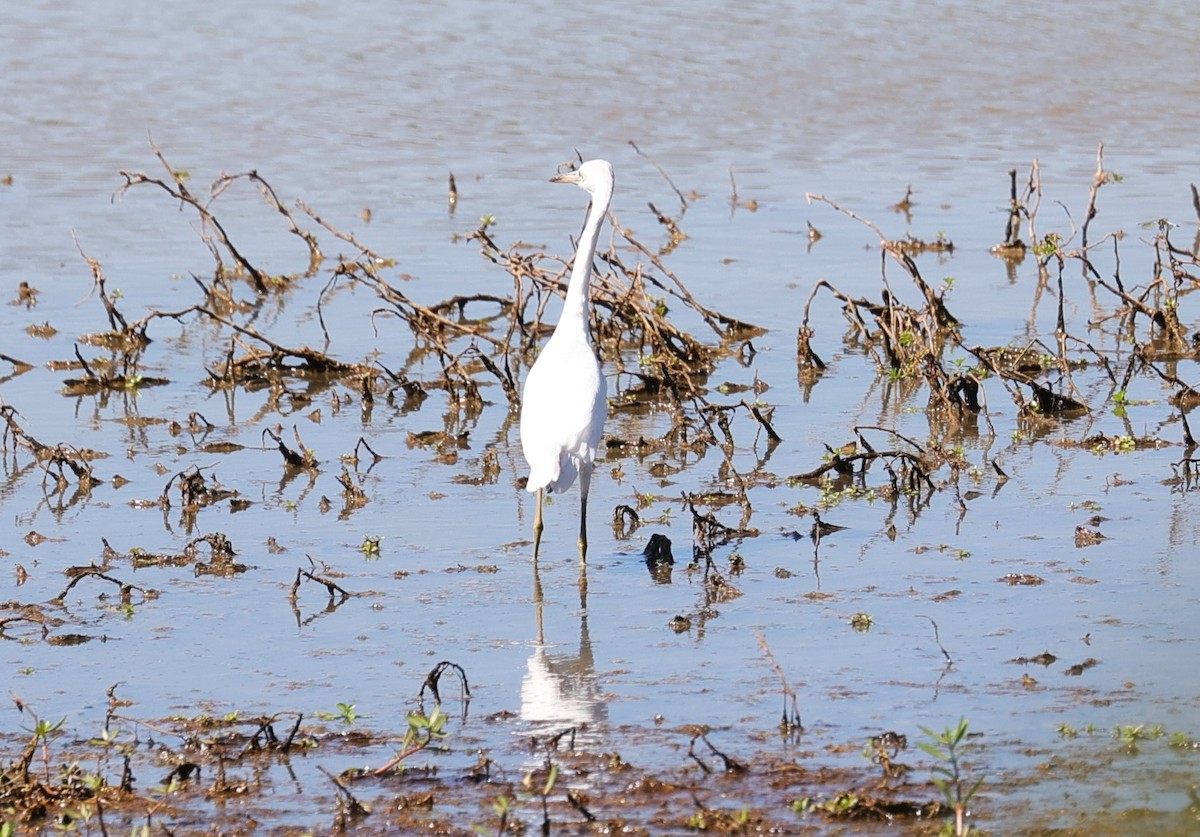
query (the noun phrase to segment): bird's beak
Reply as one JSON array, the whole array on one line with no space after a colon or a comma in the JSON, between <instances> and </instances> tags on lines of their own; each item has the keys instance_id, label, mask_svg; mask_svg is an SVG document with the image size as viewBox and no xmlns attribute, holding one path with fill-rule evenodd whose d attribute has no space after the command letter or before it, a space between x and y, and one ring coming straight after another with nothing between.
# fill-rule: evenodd
<instances>
[{"instance_id":1,"label":"bird's beak","mask_svg":"<svg viewBox=\"0 0 1200 837\"><path fill-rule=\"evenodd\" d=\"M549 182L558 183L580 184L581 179L578 171L570 171L568 172L560 173L551 178Z\"/></svg>"}]
</instances>

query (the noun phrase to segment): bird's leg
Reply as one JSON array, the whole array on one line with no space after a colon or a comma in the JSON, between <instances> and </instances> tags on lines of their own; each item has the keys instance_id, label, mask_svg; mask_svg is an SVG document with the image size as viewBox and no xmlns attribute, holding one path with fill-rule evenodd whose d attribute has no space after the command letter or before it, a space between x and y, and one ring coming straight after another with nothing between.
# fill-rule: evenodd
<instances>
[{"instance_id":1,"label":"bird's leg","mask_svg":"<svg viewBox=\"0 0 1200 837\"><path fill-rule=\"evenodd\" d=\"M585 493L581 500L581 524L578 542L580 558L581 562L586 562L587 544L586 522L587 516L587 497Z\"/></svg>"},{"instance_id":2,"label":"bird's leg","mask_svg":"<svg viewBox=\"0 0 1200 837\"><path fill-rule=\"evenodd\" d=\"M592 467L591 463L583 463L580 468L581 510L581 517L579 537L578 541L580 561L586 563L587 544L587 507Z\"/></svg>"},{"instance_id":3,"label":"bird's leg","mask_svg":"<svg viewBox=\"0 0 1200 837\"><path fill-rule=\"evenodd\" d=\"M544 489L537 490L537 496L534 526L534 549L533 558L536 563L538 557L543 529L543 503Z\"/></svg>"}]
</instances>

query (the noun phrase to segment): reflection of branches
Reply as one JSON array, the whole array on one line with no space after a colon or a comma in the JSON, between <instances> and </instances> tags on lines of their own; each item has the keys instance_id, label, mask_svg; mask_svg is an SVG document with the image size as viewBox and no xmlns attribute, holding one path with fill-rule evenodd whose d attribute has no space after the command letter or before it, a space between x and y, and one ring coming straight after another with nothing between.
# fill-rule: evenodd
<instances>
[{"instance_id":1,"label":"reflection of branches","mask_svg":"<svg viewBox=\"0 0 1200 837\"><path fill-rule=\"evenodd\" d=\"M932 625L934 634L935 642L948 663L953 664L953 660L945 648L940 641L939 630L936 621L926 615L922 614L921 617L927 619Z\"/></svg>"},{"instance_id":2,"label":"reflection of branches","mask_svg":"<svg viewBox=\"0 0 1200 837\"><path fill-rule=\"evenodd\" d=\"M13 369L12 373L6 376L0 377L0 384L5 383L33 369L33 365L1 352L0 353L0 361L8 363L12 365Z\"/></svg>"},{"instance_id":3,"label":"reflection of branches","mask_svg":"<svg viewBox=\"0 0 1200 837\"><path fill-rule=\"evenodd\" d=\"M881 451L869 450L847 454L835 454L831 460L823 463L812 470L791 476L789 480L797 482L815 482L827 473L848 467L853 468L857 463L861 463L864 470L871 462L881 461L888 470L894 486L898 488L913 489L923 484L930 492L937 489L926 470L926 466L921 457L909 451L894 449ZM892 467L895 461L902 463L904 476L902 481Z\"/></svg>"},{"instance_id":4,"label":"reflection of branches","mask_svg":"<svg viewBox=\"0 0 1200 837\"><path fill-rule=\"evenodd\" d=\"M270 428L264 428L262 433L275 442L284 460L287 467L300 470L312 470L317 468L319 463L312 451L305 446L299 434L298 428L293 424L293 432L295 437L297 448L293 449L284 442L279 434Z\"/></svg>"},{"instance_id":5,"label":"reflection of branches","mask_svg":"<svg viewBox=\"0 0 1200 837\"><path fill-rule=\"evenodd\" d=\"M347 591L331 579L303 569L298 569L295 581L292 586L289 598L295 601L301 583L301 579L305 578L316 583L323 585L326 589L331 600L338 594L344 600L357 594Z\"/></svg>"},{"instance_id":6,"label":"reflection of branches","mask_svg":"<svg viewBox=\"0 0 1200 837\"><path fill-rule=\"evenodd\" d=\"M53 449L49 446L39 441L22 428L15 418L20 414L10 405L0 405L0 416L5 422L4 432L0 436L0 441L7 447L10 437L15 447L22 446L31 451L36 459L42 460L51 457Z\"/></svg>"},{"instance_id":7,"label":"reflection of branches","mask_svg":"<svg viewBox=\"0 0 1200 837\"><path fill-rule=\"evenodd\" d=\"M768 415L764 415L763 409L757 404L752 404L744 399L739 403L746 408L765 431L769 441L774 444L783 440L775 431L770 421L769 414L773 413L774 407L767 410Z\"/></svg>"},{"instance_id":8,"label":"reflection of branches","mask_svg":"<svg viewBox=\"0 0 1200 837\"><path fill-rule=\"evenodd\" d=\"M725 773L743 773L748 769L745 765L716 748L708 738L709 729L705 727L697 729L693 734L688 749L688 756L697 763L705 773L712 773L712 768L701 759L695 752L695 745L698 740L703 742L708 748L711 753L721 759Z\"/></svg>"},{"instance_id":9,"label":"reflection of branches","mask_svg":"<svg viewBox=\"0 0 1200 837\"><path fill-rule=\"evenodd\" d=\"M683 493L682 499L692 516L693 527L694 550L697 555L710 556L712 548L738 538L757 536L759 530L742 527L734 528L721 523L711 512L701 513L697 511L692 494Z\"/></svg>"},{"instance_id":10,"label":"reflection of branches","mask_svg":"<svg viewBox=\"0 0 1200 837\"><path fill-rule=\"evenodd\" d=\"M327 601L323 609L315 611L306 618L302 618L300 610L296 601L289 600L296 623L297 628L307 627L319 619L334 613L347 601L345 597L337 599L331 597Z\"/></svg>"},{"instance_id":11,"label":"reflection of branches","mask_svg":"<svg viewBox=\"0 0 1200 837\"><path fill-rule=\"evenodd\" d=\"M1184 457L1180 461L1171 463L1171 467L1176 476L1172 481L1172 492L1188 493L1194 489L1200 481L1200 459L1192 457Z\"/></svg>"},{"instance_id":12,"label":"reflection of branches","mask_svg":"<svg viewBox=\"0 0 1200 837\"><path fill-rule=\"evenodd\" d=\"M761 648L766 655L780 681L783 690L784 700L784 707L780 725L781 731L786 735L804 732L796 692L789 684L781 666L770 649L763 634L758 634L756 638ZM789 715L789 701L791 710Z\"/></svg>"},{"instance_id":13,"label":"reflection of branches","mask_svg":"<svg viewBox=\"0 0 1200 837\"><path fill-rule=\"evenodd\" d=\"M283 369L283 359L289 357L300 360L303 369L308 371L330 373L361 373L365 370L360 365L343 363L332 358L325 353L305 347L295 348L285 346L274 341L252 328L238 324L208 309L194 305L191 309L237 332L260 342L267 346L271 351L267 353L252 353L245 358L235 362L227 363L225 375L218 375L210 371L210 376L218 382L229 382L233 372L241 371L242 367L261 364L265 360L269 361L268 368Z\"/></svg>"},{"instance_id":14,"label":"reflection of branches","mask_svg":"<svg viewBox=\"0 0 1200 837\"><path fill-rule=\"evenodd\" d=\"M0 435L0 441L6 450L11 438L15 455L17 447L23 447L32 453L35 459L43 468L43 487L48 478L54 477L57 492L62 492L69 484L64 468L70 470L75 476L78 486L78 492L86 493L101 481L94 476L90 460L95 452L77 449L68 444L47 445L31 435L17 421L18 412L11 405L0 405L0 417L4 422L3 431Z\"/></svg>"},{"instance_id":15,"label":"reflection of branches","mask_svg":"<svg viewBox=\"0 0 1200 837\"><path fill-rule=\"evenodd\" d=\"M940 691L940 686L945 677L954 669L954 662L950 655L940 641L939 630L936 621L924 614L919 614L920 618L925 618L932 624L935 642L947 662L934 685L934 693L933 700L936 700Z\"/></svg>"},{"instance_id":16,"label":"reflection of branches","mask_svg":"<svg viewBox=\"0 0 1200 837\"><path fill-rule=\"evenodd\" d=\"M192 466L186 470L173 475L165 485L159 499L160 504L165 508L170 508L169 491L178 480L181 504L186 509L196 509L237 496L237 491L221 488L215 477L211 486L204 476L203 471L211 469L208 467Z\"/></svg>"},{"instance_id":17,"label":"reflection of branches","mask_svg":"<svg viewBox=\"0 0 1200 837\"><path fill-rule=\"evenodd\" d=\"M440 679L446 671L451 670L457 675L461 688L463 702L469 702L471 696L467 676L464 669L458 664L448 661L441 661L430 671L422 685L417 699L422 700L427 687L436 703L441 704L439 688Z\"/></svg>"},{"instance_id":18,"label":"reflection of branches","mask_svg":"<svg viewBox=\"0 0 1200 837\"><path fill-rule=\"evenodd\" d=\"M50 601L60 603L65 601L66 595L81 581L86 578L94 578L109 582L118 586L121 605L127 605L131 603L133 591L137 591L147 597L147 591L139 586L120 581L120 580L105 573L101 567L78 568L64 590Z\"/></svg>"},{"instance_id":19,"label":"reflection of branches","mask_svg":"<svg viewBox=\"0 0 1200 837\"><path fill-rule=\"evenodd\" d=\"M316 572L316 562L311 556L307 556L313 569L312 571L298 568L296 577L291 587L288 598L298 627L303 627L309 625L317 619L333 613L351 598L360 595L346 590L337 583L327 576ZM298 603L298 595L302 579L324 586L328 594L328 599L325 607L322 611L314 613L302 621Z\"/></svg>"},{"instance_id":20,"label":"reflection of branches","mask_svg":"<svg viewBox=\"0 0 1200 837\"><path fill-rule=\"evenodd\" d=\"M372 317L386 315L398 316L408 321L413 328L418 331L426 347L418 352L423 355L429 348L434 351L442 371L442 380L438 383L451 397L451 402L462 404L464 409L477 412L482 408L483 400L479 393L479 386L473 375L462 362L464 358L483 358L483 354L474 343L456 354L443 337L441 329L432 328L418 316L414 319L412 313L401 310L377 309L372 312ZM511 403L515 404L518 400L517 387L507 362L503 371L489 358L483 365L500 383ZM408 382L404 375L397 376L389 370L388 374L399 381ZM495 338L481 333L473 336L481 336L495 344Z\"/></svg>"}]
</instances>

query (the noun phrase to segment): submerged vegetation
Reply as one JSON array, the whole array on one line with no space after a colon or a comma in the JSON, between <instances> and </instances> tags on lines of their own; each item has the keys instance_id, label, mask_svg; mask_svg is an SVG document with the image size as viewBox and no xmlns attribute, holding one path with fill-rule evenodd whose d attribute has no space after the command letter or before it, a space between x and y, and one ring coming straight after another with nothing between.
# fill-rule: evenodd
<instances>
[{"instance_id":1,"label":"submerged vegetation","mask_svg":"<svg viewBox=\"0 0 1200 837\"><path fill-rule=\"evenodd\" d=\"M1082 224L1046 230L1039 166L1009 174L1009 212L993 253L1010 268L1032 259L1038 272L1032 305L1054 307L1054 330L1013 345L977 345L955 307L956 280L929 281L921 263L956 250L945 236L888 238L875 223L826 196L809 195L815 206L851 218L879 237L879 294L859 296L826 279L816 281L796 322L795 368L803 393L837 371L817 350L824 345L871 359L879 382L864 397L923 399L929 434L920 440L883 423L850 425L794 474L773 471L783 409L770 401L770 383L714 383L722 364L751 365L764 329L695 296L669 260L686 238L686 195L675 218L650 205L664 240L656 247L612 217L613 240L597 257L592 329L614 389L604 460L618 469L633 462L662 479L705 465L704 489L671 494L640 490L612 510L614 536L624 543L674 513L692 524L691 551L655 533L642 553L656 584L683 572L703 590L694 612L673 616L666 631L697 632L738 596L744 544L779 535L810 544L816 575L823 543L846 528L832 519L849 504L868 506L881 539L896 540L896 521L943 503L963 514L984 484L999 492L1011 476L996 456L972 458L964 438L995 435L996 416L1013 416L1019 435L1104 456L1179 448L1164 482L1180 493L1195 488L1200 466L1187 416L1200 394L1179 369L1200 347L1186 309L1200 278L1200 242L1186 242L1167 218L1151 223L1138 243L1092 230L1102 187L1118 182L1100 149ZM468 661L440 662L395 720L361 708L350 682L332 711L288 709L265 715L187 713L167 718L136 717L119 681L108 685L104 725L91 731L44 719L9 686L26 726L0 738L0 823L15 833L156 834L292 829L294 815L274 796L303 761L317 764L302 792L310 809L290 833L386 833L418 827L431 833L853 833L903 822L907 833L975 833L970 818L1003 823L988 807L993 784L987 720L962 718L953 728L880 732L862 750L868 762L839 769L810 765L792 661L781 665L760 635L759 644L781 685L784 718L732 719L729 730L682 723L647 735L677 756L678 770L661 771L626 762L618 740L583 743L588 723L523 733L517 752L481 749L469 730ZM193 378L217 394L266 394L254 422L258 449L220 437L218 424L198 411L161 420L178 449L222 459L255 450L277 457L281 481L337 483L318 503L349 520L373 500L372 416L413 414L429 402L445 405L440 429L408 432L406 441L468 486L520 481L496 441L472 450L471 435L487 410L508 430L516 415L521 381L549 330L548 307L566 289L566 260L521 242L503 246L491 215L461 239L512 283L504 292L467 293L423 303L406 291L400 265L302 202L287 206L258 171L217 177L204 197L153 143L163 174L123 171L118 196L150 190L191 217L213 261L211 275L193 276L195 300L176 309L128 313L140 303L113 291L100 261L78 248L91 276L99 326L53 364L65 395L107 400ZM178 545L161 551L125 541L120 525L101 535L99 560L62 567L65 589L49 600L12 598L0 605L0 636L22 643L67 646L107 642L106 619L131 619L163 592L130 580L151 567L231 582L256 569L246 547L211 526L209 509L245 512L260 500L249 486L221 483L215 464L175 466L163 455L160 486L112 514L160 514ZM4 488L38 483L40 502L57 512L108 497L122 451L79 448L46 435L5 398L0 409ZM254 264L223 220L221 196L250 185L304 250L294 274L272 275ZM342 355L324 319L325 306L342 293L374 294L369 325L403 347L401 364ZM309 555L281 591L299 627L332 614L348 600L367 596L334 565ZM348 451L306 446L296 417L322 410L359 412L364 431ZM1185 759L1197 751L1192 732L1130 722L1095 759L1120 759L1159 739ZM145 358L171 332L206 329L212 351L200 369L155 369ZM1131 383L1150 379L1170 388L1170 417L1150 428L1129 417ZM263 310L294 294L320 328L322 347L299 344ZM789 512L807 524L769 534L756 523L753 499L787 487ZM1140 277L1122 276L1120 254L1128 246L1152 248L1153 271ZM856 610L843 618L864 642L886 631L881 613ZM53 325L33 322L38 289L23 284L14 301L29 311L31 335L53 334ZM1047 580L1034 572L995 572L1005 590L1035 589ZM367 533L352 546L364 560L378 560L388 549L384 534ZM931 619L929 654L950 671L957 662ZM1103 542L1098 516L1072 530L1077 549ZM925 765L901 764L909 735L924 732ZM72 592L104 603L102 616L82 615L64 603ZM1069 661L1062 677L1077 678L1102 663L1091 655ZM916 549L968 562L971 550L941 543ZM333 771L325 763L379 759L394 754L384 766ZM1088 418L1109 411L1122 432L1094 430ZM1091 739L1065 723L1058 731L1067 749ZM34 366L4 353L9 382ZM1049 668L1058 659L1048 651L1012 663ZM300 597L312 588L326 607L304 615ZM464 771L439 768L450 753L473 761ZM1091 330L1102 329L1121 350L1101 349ZM438 691L447 672L459 681L458 696ZM831 334L831 306L845 319L846 332ZM1092 314L1082 325L1068 315L1073 301ZM821 246L820 220L809 222L809 246ZM733 183L731 206L754 212ZM497 572L485 561L452 571ZM580 571L580 603L586 611L586 576ZM486 724L514 724L512 716L495 715ZM451 175L449 211L460 203ZM858 752L859 740L829 746ZM895 211L911 211L911 189ZM740 549L719 564L721 546ZM1027 672L1020 688L1039 687Z\"/></svg>"}]
</instances>

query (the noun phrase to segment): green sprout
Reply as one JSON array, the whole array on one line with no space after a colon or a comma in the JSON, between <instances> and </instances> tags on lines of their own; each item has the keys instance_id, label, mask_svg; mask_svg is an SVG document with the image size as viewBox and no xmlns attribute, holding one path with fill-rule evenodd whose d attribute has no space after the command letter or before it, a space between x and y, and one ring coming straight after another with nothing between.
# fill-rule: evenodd
<instances>
[{"instance_id":1,"label":"green sprout","mask_svg":"<svg viewBox=\"0 0 1200 837\"><path fill-rule=\"evenodd\" d=\"M947 805L955 811L952 835L962 837L971 833L971 828L964 823L969 803L981 785L985 777L981 776L968 786L960 761L960 747L967 736L968 722L963 717L954 729L947 727L940 734L922 726L921 730L931 741L917 743L921 749L943 764L932 768L932 781L942 793Z\"/></svg>"}]
</instances>

